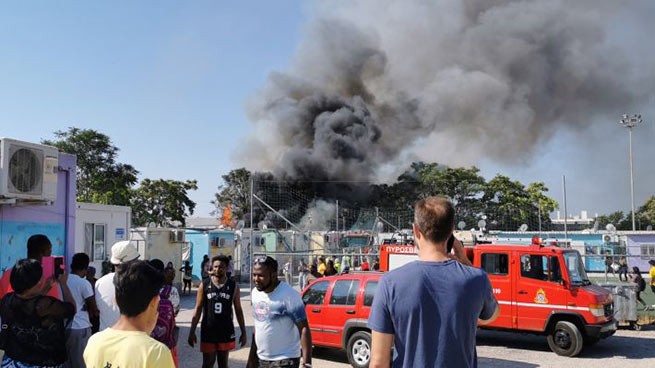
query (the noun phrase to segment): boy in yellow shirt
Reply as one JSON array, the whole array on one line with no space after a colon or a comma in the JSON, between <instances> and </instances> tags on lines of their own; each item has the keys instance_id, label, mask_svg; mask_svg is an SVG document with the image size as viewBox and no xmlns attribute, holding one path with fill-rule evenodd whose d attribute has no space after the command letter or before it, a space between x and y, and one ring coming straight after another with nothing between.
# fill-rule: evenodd
<instances>
[{"instance_id":1,"label":"boy in yellow shirt","mask_svg":"<svg viewBox=\"0 0 655 368\"><path fill-rule=\"evenodd\" d=\"M164 276L145 261L135 261L125 265L128 267L116 273L114 281L116 288L116 302L120 310L120 318L113 326L91 336L83 355L87 368L119 367L124 368L142 368L146 367L169 368L175 368L171 352L165 345L150 337L158 319L159 291L164 283Z\"/></svg>"}]
</instances>

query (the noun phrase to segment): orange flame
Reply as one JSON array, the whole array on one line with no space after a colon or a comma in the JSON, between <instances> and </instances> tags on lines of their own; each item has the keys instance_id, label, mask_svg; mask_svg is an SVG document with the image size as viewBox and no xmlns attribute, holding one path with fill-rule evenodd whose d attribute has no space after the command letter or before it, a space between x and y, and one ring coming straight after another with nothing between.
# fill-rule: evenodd
<instances>
[{"instance_id":1,"label":"orange flame","mask_svg":"<svg viewBox=\"0 0 655 368\"><path fill-rule=\"evenodd\" d=\"M223 225L227 227L234 227L234 222L232 218L232 211L231 204L227 204L229 205L224 206L221 218L221 225Z\"/></svg>"}]
</instances>

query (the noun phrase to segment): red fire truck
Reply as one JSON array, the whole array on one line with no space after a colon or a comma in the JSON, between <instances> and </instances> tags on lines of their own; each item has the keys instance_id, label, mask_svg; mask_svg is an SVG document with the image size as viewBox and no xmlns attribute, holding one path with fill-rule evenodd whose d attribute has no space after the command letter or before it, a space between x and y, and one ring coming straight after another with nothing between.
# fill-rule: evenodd
<instances>
[{"instance_id":1,"label":"red fire truck","mask_svg":"<svg viewBox=\"0 0 655 368\"><path fill-rule=\"evenodd\" d=\"M467 255L475 267L484 269L488 275L495 295L500 305L500 315L494 322L480 327L487 329L493 329L535 333L547 336L548 345L553 352L565 356L577 356L584 345L590 345L614 334L616 330L616 323L613 317L612 297L609 291L590 282L586 274L580 254L576 250L551 246L543 246L535 239L532 245L513 245L481 244L465 248ZM380 267L382 271L387 271L417 259L415 247L411 245L382 245L380 252Z\"/></svg>"}]
</instances>

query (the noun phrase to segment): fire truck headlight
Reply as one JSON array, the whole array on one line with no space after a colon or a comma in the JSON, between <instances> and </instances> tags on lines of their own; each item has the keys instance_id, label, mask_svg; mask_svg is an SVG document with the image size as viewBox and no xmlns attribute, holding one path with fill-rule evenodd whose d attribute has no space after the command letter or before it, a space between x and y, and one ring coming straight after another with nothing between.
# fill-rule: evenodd
<instances>
[{"instance_id":1,"label":"fire truck headlight","mask_svg":"<svg viewBox=\"0 0 655 368\"><path fill-rule=\"evenodd\" d=\"M604 315L604 309L603 305L594 304L590 304L589 306L589 310L592 315L596 317L603 317Z\"/></svg>"}]
</instances>

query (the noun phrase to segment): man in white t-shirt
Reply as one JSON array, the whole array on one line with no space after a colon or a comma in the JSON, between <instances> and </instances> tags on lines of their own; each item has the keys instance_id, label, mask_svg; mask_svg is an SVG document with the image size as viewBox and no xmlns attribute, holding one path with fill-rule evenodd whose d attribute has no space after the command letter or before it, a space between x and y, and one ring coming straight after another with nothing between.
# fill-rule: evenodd
<instances>
[{"instance_id":1,"label":"man in white t-shirt","mask_svg":"<svg viewBox=\"0 0 655 368\"><path fill-rule=\"evenodd\" d=\"M299 293L288 284L279 282L277 275L278 268L277 261L270 257L263 256L255 258L252 274L255 286L251 294L254 322L254 334L247 366L251 368L258 367L299 367L302 355L302 367L311 368L312 350L312 341L304 306Z\"/></svg>"},{"instance_id":2,"label":"man in white t-shirt","mask_svg":"<svg viewBox=\"0 0 655 368\"><path fill-rule=\"evenodd\" d=\"M120 312L115 299L115 289L114 280L115 272L111 272L96 281L96 289L95 298L100 316L100 322L99 331L102 331L109 327L113 326L118 320L120 316ZM119 241L112 246L110 261L115 268L125 267L125 264L136 260L140 257L137 248L129 241Z\"/></svg>"},{"instance_id":3,"label":"man in white t-shirt","mask_svg":"<svg viewBox=\"0 0 655 368\"><path fill-rule=\"evenodd\" d=\"M71 272L68 278L67 283L75 302L77 308L76 313L70 326L66 332L67 339L66 344L67 351L69 359L64 366L74 368L84 368L83 352L91 335L91 328L90 315L96 316L98 312L95 301L93 289L90 282L85 278L87 269L90 261L89 256L84 253L78 253L73 256L71 263Z\"/></svg>"}]
</instances>

